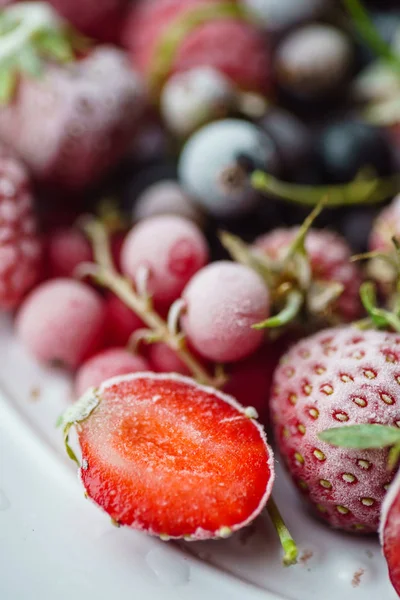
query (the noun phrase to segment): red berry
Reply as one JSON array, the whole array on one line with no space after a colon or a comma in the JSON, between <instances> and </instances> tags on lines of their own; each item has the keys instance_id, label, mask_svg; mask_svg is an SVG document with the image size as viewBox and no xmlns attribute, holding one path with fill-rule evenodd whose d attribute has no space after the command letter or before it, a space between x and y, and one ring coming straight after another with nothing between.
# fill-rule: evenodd
<instances>
[{"instance_id":1,"label":"red berry","mask_svg":"<svg viewBox=\"0 0 400 600\"><path fill-rule=\"evenodd\" d=\"M98 40L105 42L117 42L119 37L125 9L129 6L129 0L49 0L50 4L75 27L84 34Z\"/></svg>"},{"instance_id":2,"label":"red berry","mask_svg":"<svg viewBox=\"0 0 400 600\"><path fill-rule=\"evenodd\" d=\"M152 370L159 373L176 373L184 375L190 375L189 369L182 361L177 354L165 343L155 343L148 346L146 353L151 366Z\"/></svg>"},{"instance_id":3,"label":"red berry","mask_svg":"<svg viewBox=\"0 0 400 600\"><path fill-rule=\"evenodd\" d=\"M147 361L141 357L133 354L122 348L109 348L91 357L81 366L76 375L75 382L75 393L78 398L91 387L98 387L103 381L119 375L123 375L136 372L141 372L149 370Z\"/></svg>"},{"instance_id":4,"label":"red berry","mask_svg":"<svg viewBox=\"0 0 400 600\"><path fill-rule=\"evenodd\" d=\"M388 449L359 450L335 447L320 440L318 436L324 430L340 426L370 423L399 426L400 422L399 385L400 335L378 331L362 331L348 326L342 328L325 330L300 341L284 356L275 372L271 406L277 444L295 483L325 520L334 527L350 531L366 533L378 530L380 510L387 486L394 474L387 469Z\"/></svg>"},{"instance_id":5,"label":"red berry","mask_svg":"<svg viewBox=\"0 0 400 600\"><path fill-rule=\"evenodd\" d=\"M73 190L84 188L97 180L119 161L131 142L143 109L144 95L142 83L132 70L123 52L111 47L97 47L84 59L64 66L48 65L41 78L21 77L13 102L3 107L0 113L0 136L24 161L37 179Z\"/></svg>"},{"instance_id":6,"label":"red berry","mask_svg":"<svg viewBox=\"0 0 400 600\"><path fill-rule=\"evenodd\" d=\"M189 342L202 357L218 362L231 362L240 360L250 355L261 345L264 335L262 331L252 329L252 325L264 320L269 316L269 293L260 276L246 266L226 261L217 261L199 271L191 280L183 292L183 297L186 303L186 309L183 319L183 327Z\"/></svg>"},{"instance_id":7,"label":"red berry","mask_svg":"<svg viewBox=\"0 0 400 600\"><path fill-rule=\"evenodd\" d=\"M397 195L391 203L381 211L374 223L370 236L369 243L369 249L372 251L379 251L385 253L389 253L394 251L394 247L392 237L400 237L400 195Z\"/></svg>"},{"instance_id":8,"label":"red berry","mask_svg":"<svg viewBox=\"0 0 400 600\"><path fill-rule=\"evenodd\" d=\"M384 554L387 562L391 581L400 598L400 472L391 485L382 507L380 535Z\"/></svg>"},{"instance_id":9,"label":"red berry","mask_svg":"<svg viewBox=\"0 0 400 600\"><path fill-rule=\"evenodd\" d=\"M105 302L106 318L107 341L110 345L119 346L125 346L133 332L145 326L144 325L140 318L118 298L114 294L107 297Z\"/></svg>"},{"instance_id":10,"label":"red berry","mask_svg":"<svg viewBox=\"0 0 400 600\"><path fill-rule=\"evenodd\" d=\"M270 494L274 477L272 455L261 427L230 397L215 390L198 385L193 380L176 375L157 375L149 373L126 376L112 379L90 394L90 402L99 402L92 413L79 423L78 434L82 455L81 479L89 496L118 523L159 536L178 538L186 536L196 539L223 537L251 522L262 510Z\"/></svg>"},{"instance_id":11,"label":"red berry","mask_svg":"<svg viewBox=\"0 0 400 600\"><path fill-rule=\"evenodd\" d=\"M0 148L0 309L14 309L33 285L38 281L41 268L41 248L36 229L36 221L33 211L33 200L27 174L21 163L9 155L4 148Z\"/></svg>"},{"instance_id":12,"label":"red berry","mask_svg":"<svg viewBox=\"0 0 400 600\"><path fill-rule=\"evenodd\" d=\"M90 245L84 234L78 229L70 227L53 231L48 235L45 250L47 272L50 277L72 277L74 274L78 265L84 262L92 261L92 253Z\"/></svg>"},{"instance_id":13,"label":"red berry","mask_svg":"<svg viewBox=\"0 0 400 600\"><path fill-rule=\"evenodd\" d=\"M270 62L265 40L254 26L244 20L241 21L227 17L223 19L214 19L198 25L189 31L180 44L175 55L171 56L171 65L168 74L185 71L201 66L213 67L229 77L238 87L256 92L267 92L270 86ZM160 0L154 1L140 0L133 8L123 33L124 44L130 51L134 63L143 74L149 75L160 41L185 14L189 17L202 7L211 4L219 4L218 0Z\"/></svg>"},{"instance_id":14,"label":"red berry","mask_svg":"<svg viewBox=\"0 0 400 600\"><path fill-rule=\"evenodd\" d=\"M122 249L121 262L123 272L135 281L140 267L147 267L149 271L149 290L156 302L164 303L170 303L179 297L185 285L196 272L208 262L208 251L207 242L201 230L192 222L181 217L170 215L148 218L137 224L127 236Z\"/></svg>"},{"instance_id":15,"label":"red berry","mask_svg":"<svg viewBox=\"0 0 400 600\"><path fill-rule=\"evenodd\" d=\"M309 257L313 281L339 283L343 285L342 293L332 308L341 321L349 322L357 318L360 314L360 308L359 289L362 281L360 270L357 264L350 262L351 250L344 238L332 231L311 229L307 234L305 245ZM298 228L291 228L285 229L281 228L266 234L256 240L255 246L264 252L272 259L283 259L298 233Z\"/></svg>"},{"instance_id":16,"label":"red berry","mask_svg":"<svg viewBox=\"0 0 400 600\"><path fill-rule=\"evenodd\" d=\"M46 363L61 364L74 369L103 346L105 333L105 311L103 302L100 296L88 286L78 281L66 279L54 279L40 285L29 295L22 305L17 317L16 328L18 337L23 343L38 360Z\"/></svg>"}]
</instances>

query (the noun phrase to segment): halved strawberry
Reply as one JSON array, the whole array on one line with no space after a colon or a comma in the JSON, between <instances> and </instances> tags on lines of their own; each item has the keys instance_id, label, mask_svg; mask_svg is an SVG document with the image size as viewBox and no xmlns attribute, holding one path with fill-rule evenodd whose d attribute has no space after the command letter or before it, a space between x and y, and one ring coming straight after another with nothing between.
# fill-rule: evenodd
<instances>
[{"instance_id":1,"label":"halved strawberry","mask_svg":"<svg viewBox=\"0 0 400 600\"><path fill-rule=\"evenodd\" d=\"M82 452L81 478L88 495L118 523L165 538L180 538L203 539L226 536L251 522L261 511L269 498L274 478L273 456L262 427L254 420L254 409L244 409L232 397L198 384L191 379L177 375L138 373L108 380L97 389L92 389L63 417L67 437L70 425L75 423Z\"/></svg>"},{"instance_id":2,"label":"halved strawberry","mask_svg":"<svg viewBox=\"0 0 400 600\"><path fill-rule=\"evenodd\" d=\"M399 472L389 489L388 493L382 506L381 521L381 528L380 532L384 555L387 561L388 565L390 579L397 593L400 598L400 472Z\"/></svg>"}]
</instances>

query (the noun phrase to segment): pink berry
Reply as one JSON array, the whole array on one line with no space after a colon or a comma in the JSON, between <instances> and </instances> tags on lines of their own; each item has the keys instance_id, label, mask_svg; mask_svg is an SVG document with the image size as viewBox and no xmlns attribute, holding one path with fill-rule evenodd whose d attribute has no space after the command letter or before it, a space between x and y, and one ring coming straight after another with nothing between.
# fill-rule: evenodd
<instances>
[{"instance_id":1,"label":"pink berry","mask_svg":"<svg viewBox=\"0 0 400 600\"><path fill-rule=\"evenodd\" d=\"M117 297L111 294L105 301L107 341L110 345L117 346L125 346L133 332L140 328L144 327L144 325L140 318Z\"/></svg>"},{"instance_id":2,"label":"pink berry","mask_svg":"<svg viewBox=\"0 0 400 600\"><path fill-rule=\"evenodd\" d=\"M149 366L147 362L144 358L133 354L122 348L115 347L104 350L93 356L84 363L79 369L75 378L75 391L78 398L91 387L98 387L102 382L115 376L129 374L129 373L149 371Z\"/></svg>"},{"instance_id":3,"label":"pink berry","mask_svg":"<svg viewBox=\"0 0 400 600\"><path fill-rule=\"evenodd\" d=\"M77 267L80 263L92 261L92 253L90 245L84 234L78 229L70 227L57 230L50 233L47 239L46 250L47 269L49 277L72 277Z\"/></svg>"},{"instance_id":4,"label":"pink berry","mask_svg":"<svg viewBox=\"0 0 400 600\"><path fill-rule=\"evenodd\" d=\"M392 240L393 237L400 237L400 194L398 194L391 203L380 212L373 225L369 241L369 250L374 251L379 251L385 253L389 253L395 250Z\"/></svg>"},{"instance_id":5,"label":"pink berry","mask_svg":"<svg viewBox=\"0 0 400 600\"><path fill-rule=\"evenodd\" d=\"M145 267L149 269L149 290L156 302L170 303L179 297L185 285L195 273L207 263L208 257L208 251L206 239L198 227L188 220L177 216L160 216L145 220L136 225L127 236L122 249L121 260L122 271L135 281L140 268Z\"/></svg>"},{"instance_id":6,"label":"pink berry","mask_svg":"<svg viewBox=\"0 0 400 600\"><path fill-rule=\"evenodd\" d=\"M186 365L181 360L177 354L165 343L156 343L148 346L147 351L147 356L153 371L161 373L178 373L184 375L191 375Z\"/></svg>"},{"instance_id":7,"label":"pink berry","mask_svg":"<svg viewBox=\"0 0 400 600\"><path fill-rule=\"evenodd\" d=\"M200 225L203 217L201 212L188 195L176 181L170 180L163 180L147 187L138 197L133 210L133 217L136 222L154 216L170 214L177 215L188 219Z\"/></svg>"},{"instance_id":8,"label":"pink berry","mask_svg":"<svg viewBox=\"0 0 400 600\"><path fill-rule=\"evenodd\" d=\"M86 285L78 281L60 278L46 282L37 287L27 298L22 305L17 317L16 328L18 337L22 342L39 361L47 363L61 364L74 369L86 359L100 349L103 345L105 332L105 311L103 302L98 294Z\"/></svg>"},{"instance_id":9,"label":"pink berry","mask_svg":"<svg viewBox=\"0 0 400 600\"><path fill-rule=\"evenodd\" d=\"M218 362L228 362L240 360L250 355L262 342L263 332L252 329L252 325L269 317L269 293L263 281L254 271L243 265L226 261L218 261L204 268L195 275L183 292L183 297L186 302L186 312L183 319L183 325L189 341L198 352L206 358Z\"/></svg>"}]
</instances>

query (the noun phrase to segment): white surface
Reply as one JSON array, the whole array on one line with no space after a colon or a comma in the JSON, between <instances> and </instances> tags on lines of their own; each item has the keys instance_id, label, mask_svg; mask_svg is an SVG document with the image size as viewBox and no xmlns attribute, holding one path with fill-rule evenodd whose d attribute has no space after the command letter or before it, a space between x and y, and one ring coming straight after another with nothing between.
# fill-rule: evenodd
<instances>
[{"instance_id":1,"label":"white surface","mask_svg":"<svg viewBox=\"0 0 400 600\"><path fill-rule=\"evenodd\" d=\"M132 531L113 527L107 517L83 497L83 491L74 472L74 465L63 456L60 432L55 429L55 420L69 402L70 388L68 379L61 374L37 367L12 338L9 323L4 319L0 325L0 600L107 600L111 598L149 600L162 598L166 600L319 600L396 600L397 596L390 585L377 540L352 537L331 531L308 516L286 478L279 470L275 495L304 557L296 567L285 568L280 565L280 548L268 522L260 518L252 535L237 535L228 540L179 545L160 541ZM40 396L33 401L32 391L36 387ZM357 587L353 579L356 572L361 573Z\"/></svg>"}]
</instances>

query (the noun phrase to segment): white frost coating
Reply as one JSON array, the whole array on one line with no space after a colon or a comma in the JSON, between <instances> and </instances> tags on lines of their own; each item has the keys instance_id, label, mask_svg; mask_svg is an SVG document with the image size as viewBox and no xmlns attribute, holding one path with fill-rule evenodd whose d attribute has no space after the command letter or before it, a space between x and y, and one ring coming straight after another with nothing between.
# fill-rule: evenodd
<instances>
[{"instance_id":1,"label":"white frost coating","mask_svg":"<svg viewBox=\"0 0 400 600\"><path fill-rule=\"evenodd\" d=\"M199 384L191 378L174 373L165 374L165 373L142 372L118 376L114 377L103 382L98 389L92 388L83 396L81 400L88 395L88 401L92 400L97 402L93 409L97 406L100 397L110 388L121 383L135 380L148 378L161 381L174 381L183 383L207 394L212 394L235 409L246 417L246 409L237 402L233 397L218 390L212 387ZM267 464L270 474L264 494L258 506L249 517L242 522L231 526L232 533L239 530L254 521L264 508L271 494L273 485L275 480L274 457L272 449L268 444L266 433L262 425L255 420L252 420L259 433L261 439L267 449ZM218 532L209 532L199 527L191 537L191 541L196 541L204 539L219 538ZM138 523L132 523L131 526L139 530L144 530L143 526ZM160 533L146 530L148 534L160 537ZM180 536L170 536L171 539L180 539Z\"/></svg>"},{"instance_id":2,"label":"white frost coating","mask_svg":"<svg viewBox=\"0 0 400 600\"><path fill-rule=\"evenodd\" d=\"M384 541L384 534L390 510L393 504L397 498L400 494L400 470L390 486L382 505L381 511L381 515L379 532L380 540L383 547Z\"/></svg>"},{"instance_id":3,"label":"white frost coating","mask_svg":"<svg viewBox=\"0 0 400 600\"><path fill-rule=\"evenodd\" d=\"M87 418L99 404L98 388L92 387L83 394L80 399L67 409L63 415L61 424L64 427L69 424L79 423Z\"/></svg>"},{"instance_id":4,"label":"white frost coating","mask_svg":"<svg viewBox=\"0 0 400 600\"><path fill-rule=\"evenodd\" d=\"M17 27L8 33L1 36L0 45L0 62L12 57L30 40L35 33L42 30L51 30L60 31L64 22L52 8L46 2L25 2L12 5L4 10L4 14L15 20L19 23Z\"/></svg>"}]
</instances>

